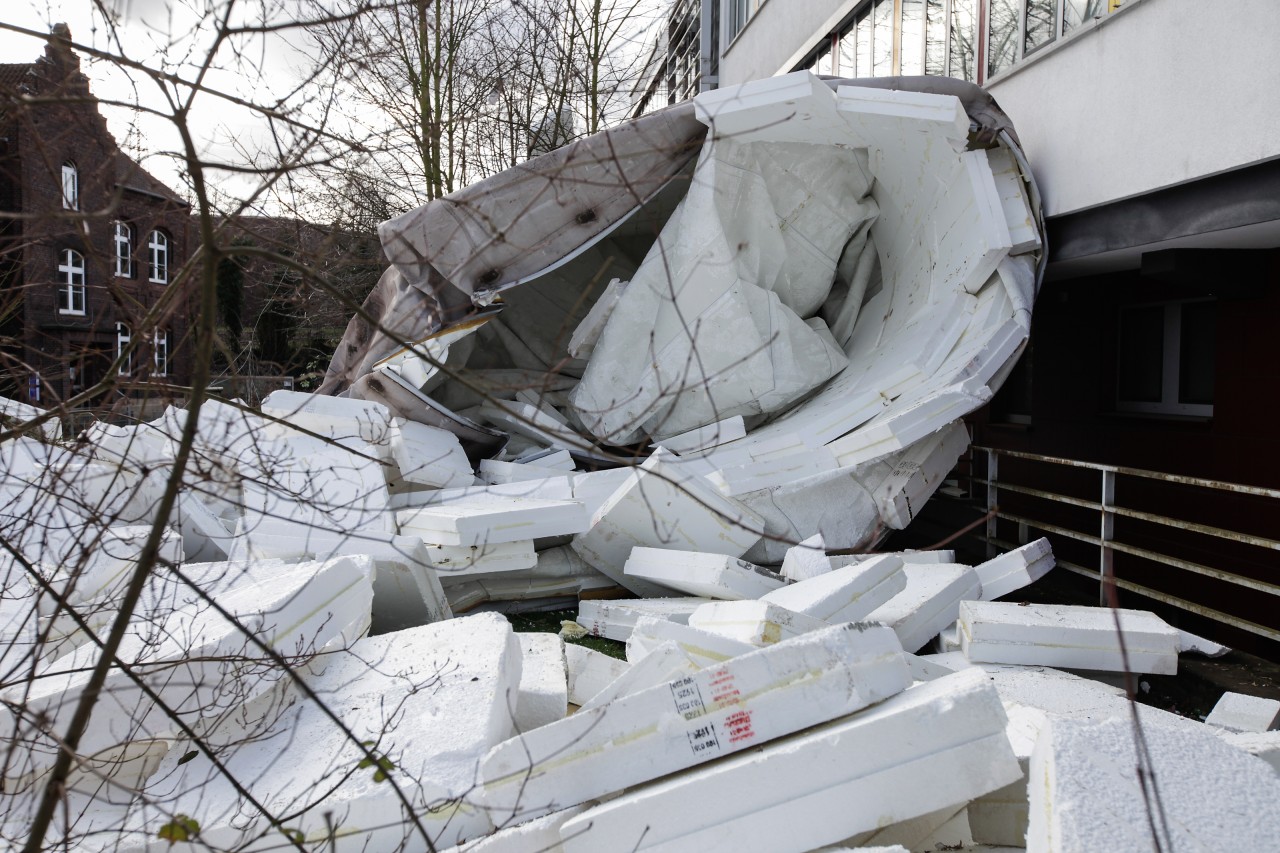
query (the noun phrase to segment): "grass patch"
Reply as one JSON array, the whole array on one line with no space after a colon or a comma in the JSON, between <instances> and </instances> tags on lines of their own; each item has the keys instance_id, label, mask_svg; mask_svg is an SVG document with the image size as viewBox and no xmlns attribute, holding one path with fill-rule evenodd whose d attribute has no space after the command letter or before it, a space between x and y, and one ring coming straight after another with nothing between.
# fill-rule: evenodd
<instances>
[{"instance_id":1,"label":"grass patch","mask_svg":"<svg viewBox=\"0 0 1280 853\"><path fill-rule=\"evenodd\" d=\"M561 621L576 621L577 614L576 610L564 610L546 611L511 614L507 616L514 630L521 633L540 632L558 634L561 629ZM617 659L625 660L625 643L601 637L587 636L577 640L566 640L567 643L582 646L605 654Z\"/></svg>"}]
</instances>

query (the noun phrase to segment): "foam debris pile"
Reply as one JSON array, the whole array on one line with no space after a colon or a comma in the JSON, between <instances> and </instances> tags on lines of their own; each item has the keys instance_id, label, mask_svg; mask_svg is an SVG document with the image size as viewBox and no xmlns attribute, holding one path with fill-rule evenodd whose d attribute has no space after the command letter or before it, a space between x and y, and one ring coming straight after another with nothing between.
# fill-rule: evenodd
<instances>
[{"instance_id":1,"label":"foam debris pile","mask_svg":"<svg viewBox=\"0 0 1280 853\"><path fill-rule=\"evenodd\" d=\"M1130 702L1105 673L1176 673L1180 653L1205 647L1149 613L1021 603L1015 595L1055 566L1043 538L971 567L948 551L875 553L885 536L912 520L969 444L962 418L991 398L1024 347L1044 256L1038 197L1011 127L976 88L945 92L843 86L801 73L703 94L693 103L543 156L519 174L384 225L390 268L368 306L377 331L354 319L322 394L275 391L257 409L216 399L131 426L99 423L64 441L51 421L0 440L0 527L8 555L2 597L3 839L26 839L51 779L66 773L45 845L87 850L750 851L992 849L1084 851L1160 849L1268 849L1280 820L1280 705L1230 693L1204 724ZM562 635L624 642L625 660L547 634L515 633L502 611L576 609ZM1159 822L1133 767L1160 780ZM12 401L3 410L19 422L42 416ZM1222 769L1211 798L1197 781L1209 768ZM563 215L587 230L561 245ZM99 674L103 687L87 719L81 712Z\"/></svg>"}]
</instances>

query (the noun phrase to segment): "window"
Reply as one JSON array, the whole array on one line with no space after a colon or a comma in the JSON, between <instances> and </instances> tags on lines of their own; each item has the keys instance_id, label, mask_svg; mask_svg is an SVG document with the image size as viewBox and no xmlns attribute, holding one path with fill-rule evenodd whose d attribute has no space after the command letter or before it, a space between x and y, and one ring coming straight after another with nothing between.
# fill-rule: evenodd
<instances>
[{"instance_id":1,"label":"window","mask_svg":"<svg viewBox=\"0 0 1280 853\"><path fill-rule=\"evenodd\" d=\"M164 376L168 375L169 359L169 339L167 330L159 330L154 333L153 342L154 376Z\"/></svg>"},{"instance_id":2,"label":"window","mask_svg":"<svg viewBox=\"0 0 1280 853\"><path fill-rule=\"evenodd\" d=\"M120 362L119 375L127 375L131 373L132 367L132 354L129 350L131 338L129 327L122 323L116 323L117 340L116 345L116 357Z\"/></svg>"},{"instance_id":3,"label":"window","mask_svg":"<svg viewBox=\"0 0 1280 853\"><path fill-rule=\"evenodd\" d=\"M62 251L58 268L59 278L59 314L85 315L85 265L83 255L73 250L67 249Z\"/></svg>"},{"instance_id":4,"label":"window","mask_svg":"<svg viewBox=\"0 0 1280 853\"><path fill-rule=\"evenodd\" d=\"M75 210L79 209L78 169L73 162L68 161L61 166L62 198L62 205L64 209Z\"/></svg>"},{"instance_id":5,"label":"window","mask_svg":"<svg viewBox=\"0 0 1280 853\"><path fill-rule=\"evenodd\" d=\"M159 283L167 283L169 271L169 249L170 241L166 234L157 229L151 232L148 244L149 254L149 281Z\"/></svg>"},{"instance_id":6,"label":"window","mask_svg":"<svg viewBox=\"0 0 1280 853\"><path fill-rule=\"evenodd\" d=\"M115 272L115 277L128 278L133 278L133 245L132 230L128 224L117 220L114 224Z\"/></svg>"},{"instance_id":7,"label":"window","mask_svg":"<svg viewBox=\"0 0 1280 853\"><path fill-rule=\"evenodd\" d=\"M1211 300L1196 300L1129 306L1121 309L1119 320L1117 410L1128 412L1198 416L1209 416L1213 414L1216 335L1216 303Z\"/></svg>"}]
</instances>

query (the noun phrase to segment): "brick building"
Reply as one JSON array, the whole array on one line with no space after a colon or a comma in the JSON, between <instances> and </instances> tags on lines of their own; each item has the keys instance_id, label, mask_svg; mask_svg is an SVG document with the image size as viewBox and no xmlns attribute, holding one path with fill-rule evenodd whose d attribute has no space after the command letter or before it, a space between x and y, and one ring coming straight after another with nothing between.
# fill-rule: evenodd
<instances>
[{"instance_id":1,"label":"brick building","mask_svg":"<svg viewBox=\"0 0 1280 853\"><path fill-rule=\"evenodd\" d=\"M189 204L122 152L107 127L64 25L56 25L42 57L30 63L0 65L0 330L4 334L0 355L0 393L47 407L66 405L76 409L108 407L120 416L143 416L168 395L168 385L186 385L190 373L184 355L189 322L180 273L193 247Z\"/></svg>"}]
</instances>

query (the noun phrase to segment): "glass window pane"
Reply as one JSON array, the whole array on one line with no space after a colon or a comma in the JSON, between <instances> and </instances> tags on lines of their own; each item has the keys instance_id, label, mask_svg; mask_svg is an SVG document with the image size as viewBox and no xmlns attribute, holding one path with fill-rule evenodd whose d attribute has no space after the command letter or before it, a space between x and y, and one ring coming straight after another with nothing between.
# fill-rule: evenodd
<instances>
[{"instance_id":1,"label":"glass window pane","mask_svg":"<svg viewBox=\"0 0 1280 853\"><path fill-rule=\"evenodd\" d=\"M1119 345L1119 399L1123 401L1160 403L1162 399L1164 317L1165 306L1161 305L1124 308L1120 311Z\"/></svg>"},{"instance_id":2,"label":"glass window pane","mask_svg":"<svg viewBox=\"0 0 1280 853\"><path fill-rule=\"evenodd\" d=\"M1054 40L1055 34L1057 7L1057 0L1026 0L1025 39L1024 55Z\"/></svg>"},{"instance_id":3,"label":"glass window pane","mask_svg":"<svg viewBox=\"0 0 1280 853\"><path fill-rule=\"evenodd\" d=\"M976 8L977 0L951 0L951 10L948 76L976 83Z\"/></svg>"},{"instance_id":4,"label":"glass window pane","mask_svg":"<svg viewBox=\"0 0 1280 853\"><path fill-rule=\"evenodd\" d=\"M1182 303L1180 325L1179 402L1190 404L1212 404L1214 396L1216 334L1216 302L1206 302Z\"/></svg>"},{"instance_id":5,"label":"glass window pane","mask_svg":"<svg viewBox=\"0 0 1280 853\"><path fill-rule=\"evenodd\" d=\"M924 31L924 0L901 0L902 15L900 45L900 74L905 75L919 75L924 73L923 41Z\"/></svg>"},{"instance_id":6,"label":"glass window pane","mask_svg":"<svg viewBox=\"0 0 1280 853\"><path fill-rule=\"evenodd\" d=\"M874 29L873 62L872 76L879 77L892 75L893 13L893 0L879 0L874 10Z\"/></svg>"},{"instance_id":7,"label":"glass window pane","mask_svg":"<svg viewBox=\"0 0 1280 853\"><path fill-rule=\"evenodd\" d=\"M838 59L836 73L844 77L852 77L857 76L856 49L856 39L852 25L850 28L840 35L837 54Z\"/></svg>"},{"instance_id":8,"label":"glass window pane","mask_svg":"<svg viewBox=\"0 0 1280 853\"><path fill-rule=\"evenodd\" d=\"M1016 0L990 0L989 9L990 18L987 51L987 78L992 77L1012 66L1017 58L1019 26L1018 14L1020 3Z\"/></svg>"},{"instance_id":9,"label":"glass window pane","mask_svg":"<svg viewBox=\"0 0 1280 853\"><path fill-rule=\"evenodd\" d=\"M1065 34L1082 25L1089 22L1096 17L1100 17L1106 14L1105 0L1064 0L1063 34Z\"/></svg>"},{"instance_id":10,"label":"glass window pane","mask_svg":"<svg viewBox=\"0 0 1280 853\"><path fill-rule=\"evenodd\" d=\"M869 13L858 20L856 28L857 56L857 69L856 76L861 77L872 77L872 53L871 49L872 21Z\"/></svg>"},{"instance_id":11,"label":"glass window pane","mask_svg":"<svg viewBox=\"0 0 1280 853\"><path fill-rule=\"evenodd\" d=\"M941 76L946 74L946 43L945 0L927 0L926 13L926 33L924 74Z\"/></svg>"},{"instance_id":12,"label":"glass window pane","mask_svg":"<svg viewBox=\"0 0 1280 853\"><path fill-rule=\"evenodd\" d=\"M829 43L822 50L817 57L815 65L815 73L822 75L830 75L833 73L832 62L832 54Z\"/></svg>"}]
</instances>

